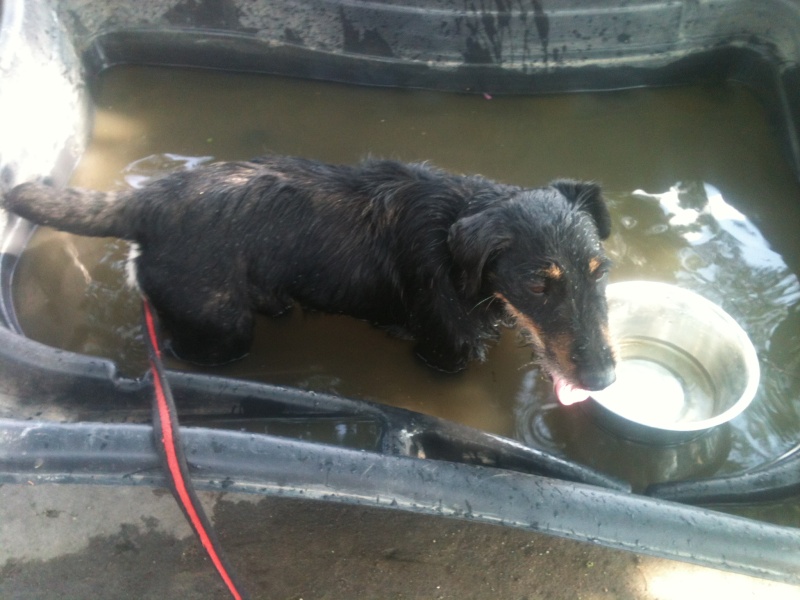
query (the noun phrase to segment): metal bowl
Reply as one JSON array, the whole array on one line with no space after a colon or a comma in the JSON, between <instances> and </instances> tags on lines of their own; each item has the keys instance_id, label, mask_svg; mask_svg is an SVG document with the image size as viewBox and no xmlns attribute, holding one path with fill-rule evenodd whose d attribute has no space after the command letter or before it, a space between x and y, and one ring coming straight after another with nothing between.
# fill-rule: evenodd
<instances>
[{"instance_id":1,"label":"metal bowl","mask_svg":"<svg viewBox=\"0 0 800 600\"><path fill-rule=\"evenodd\" d=\"M751 402L759 385L760 371L755 349L744 330L721 308L698 294L676 286L651 281L631 281L608 285L609 325L617 355L617 381L601 392L594 392L585 405L604 425L627 438L650 443L681 443L738 416Z\"/></svg>"}]
</instances>

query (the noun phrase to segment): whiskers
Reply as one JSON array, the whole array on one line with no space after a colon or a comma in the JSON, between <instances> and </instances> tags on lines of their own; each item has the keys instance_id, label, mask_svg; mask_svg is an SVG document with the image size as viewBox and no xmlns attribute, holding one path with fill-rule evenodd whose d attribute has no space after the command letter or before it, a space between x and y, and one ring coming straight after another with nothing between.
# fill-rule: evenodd
<instances>
[{"instance_id":1,"label":"whiskers","mask_svg":"<svg viewBox=\"0 0 800 600\"><path fill-rule=\"evenodd\" d=\"M518 366L516 370L519 371L526 371L530 370L534 368L542 370L543 366L543 362L537 358L535 354L532 354L532 359Z\"/></svg>"},{"instance_id":2,"label":"whiskers","mask_svg":"<svg viewBox=\"0 0 800 600\"><path fill-rule=\"evenodd\" d=\"M496 300L496 295L490 295L478 301L475 305L474 304L468 312L471 313L483 305L487 308Z\"/></svg>"}]
</instances>

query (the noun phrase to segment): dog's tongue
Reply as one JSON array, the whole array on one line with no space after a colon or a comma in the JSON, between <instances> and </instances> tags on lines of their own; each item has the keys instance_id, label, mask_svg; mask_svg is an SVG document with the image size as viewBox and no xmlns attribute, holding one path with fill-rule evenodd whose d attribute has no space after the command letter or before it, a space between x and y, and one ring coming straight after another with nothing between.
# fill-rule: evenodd
<instances>
[{"instance_id":1,"label":"dog's tongue","mask_svg":"<svg viewBox=\"0 0 800 600\"><path fill-rule=\"evenodd\" d=\"M567 406L587 400L590 396L589 392L580 388L575 387L565 380L561 378L554 378L554 387L555 393L560 403Z\"/></svg>"}]
</instances>

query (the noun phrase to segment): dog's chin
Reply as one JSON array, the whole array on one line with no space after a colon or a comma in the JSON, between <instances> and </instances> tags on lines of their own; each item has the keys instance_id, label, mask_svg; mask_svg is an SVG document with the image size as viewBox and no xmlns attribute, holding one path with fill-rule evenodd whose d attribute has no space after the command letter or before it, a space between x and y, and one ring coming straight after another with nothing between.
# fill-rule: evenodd
<instances>
[{"instance_id":1,"label":"dog's chin","mask_svg":"<svg viewBox=\"0 0 800 600\"><path fill-rule=\"evenodd\" d=\"M552 374L555 395L561 404L567 406L587 400L590 396L590 392L575 386L559 375Z\"/></svg>"}]
</instances>

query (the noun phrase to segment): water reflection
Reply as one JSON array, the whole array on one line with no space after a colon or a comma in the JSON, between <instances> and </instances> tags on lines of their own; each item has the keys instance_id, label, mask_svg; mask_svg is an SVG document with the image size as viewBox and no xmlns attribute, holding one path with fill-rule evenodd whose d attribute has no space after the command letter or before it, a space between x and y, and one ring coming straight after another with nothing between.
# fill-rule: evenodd
<instances>
[{"instance_id":1,"label":"water reflection","mask_svg":"<svg viewBox=\"0 0 800 600\"><path fill-rule=\"evenodd\" d=\"M718 303L744 326L758 349L765 350L774 331L800 301L800 282L795 274L791 272L781 255L772 250L769 243L754 224L743 214L725 201L720 191L712 185L702 182L689 182L672 186L666 193L652 194L639 190L633 193L635 197L655 202L662 210L667 220L663 235L676 236L685 242L684 246L675 244L680 267L673 273L677 283L701 294Z\"/></svg>"}]
</instances>

